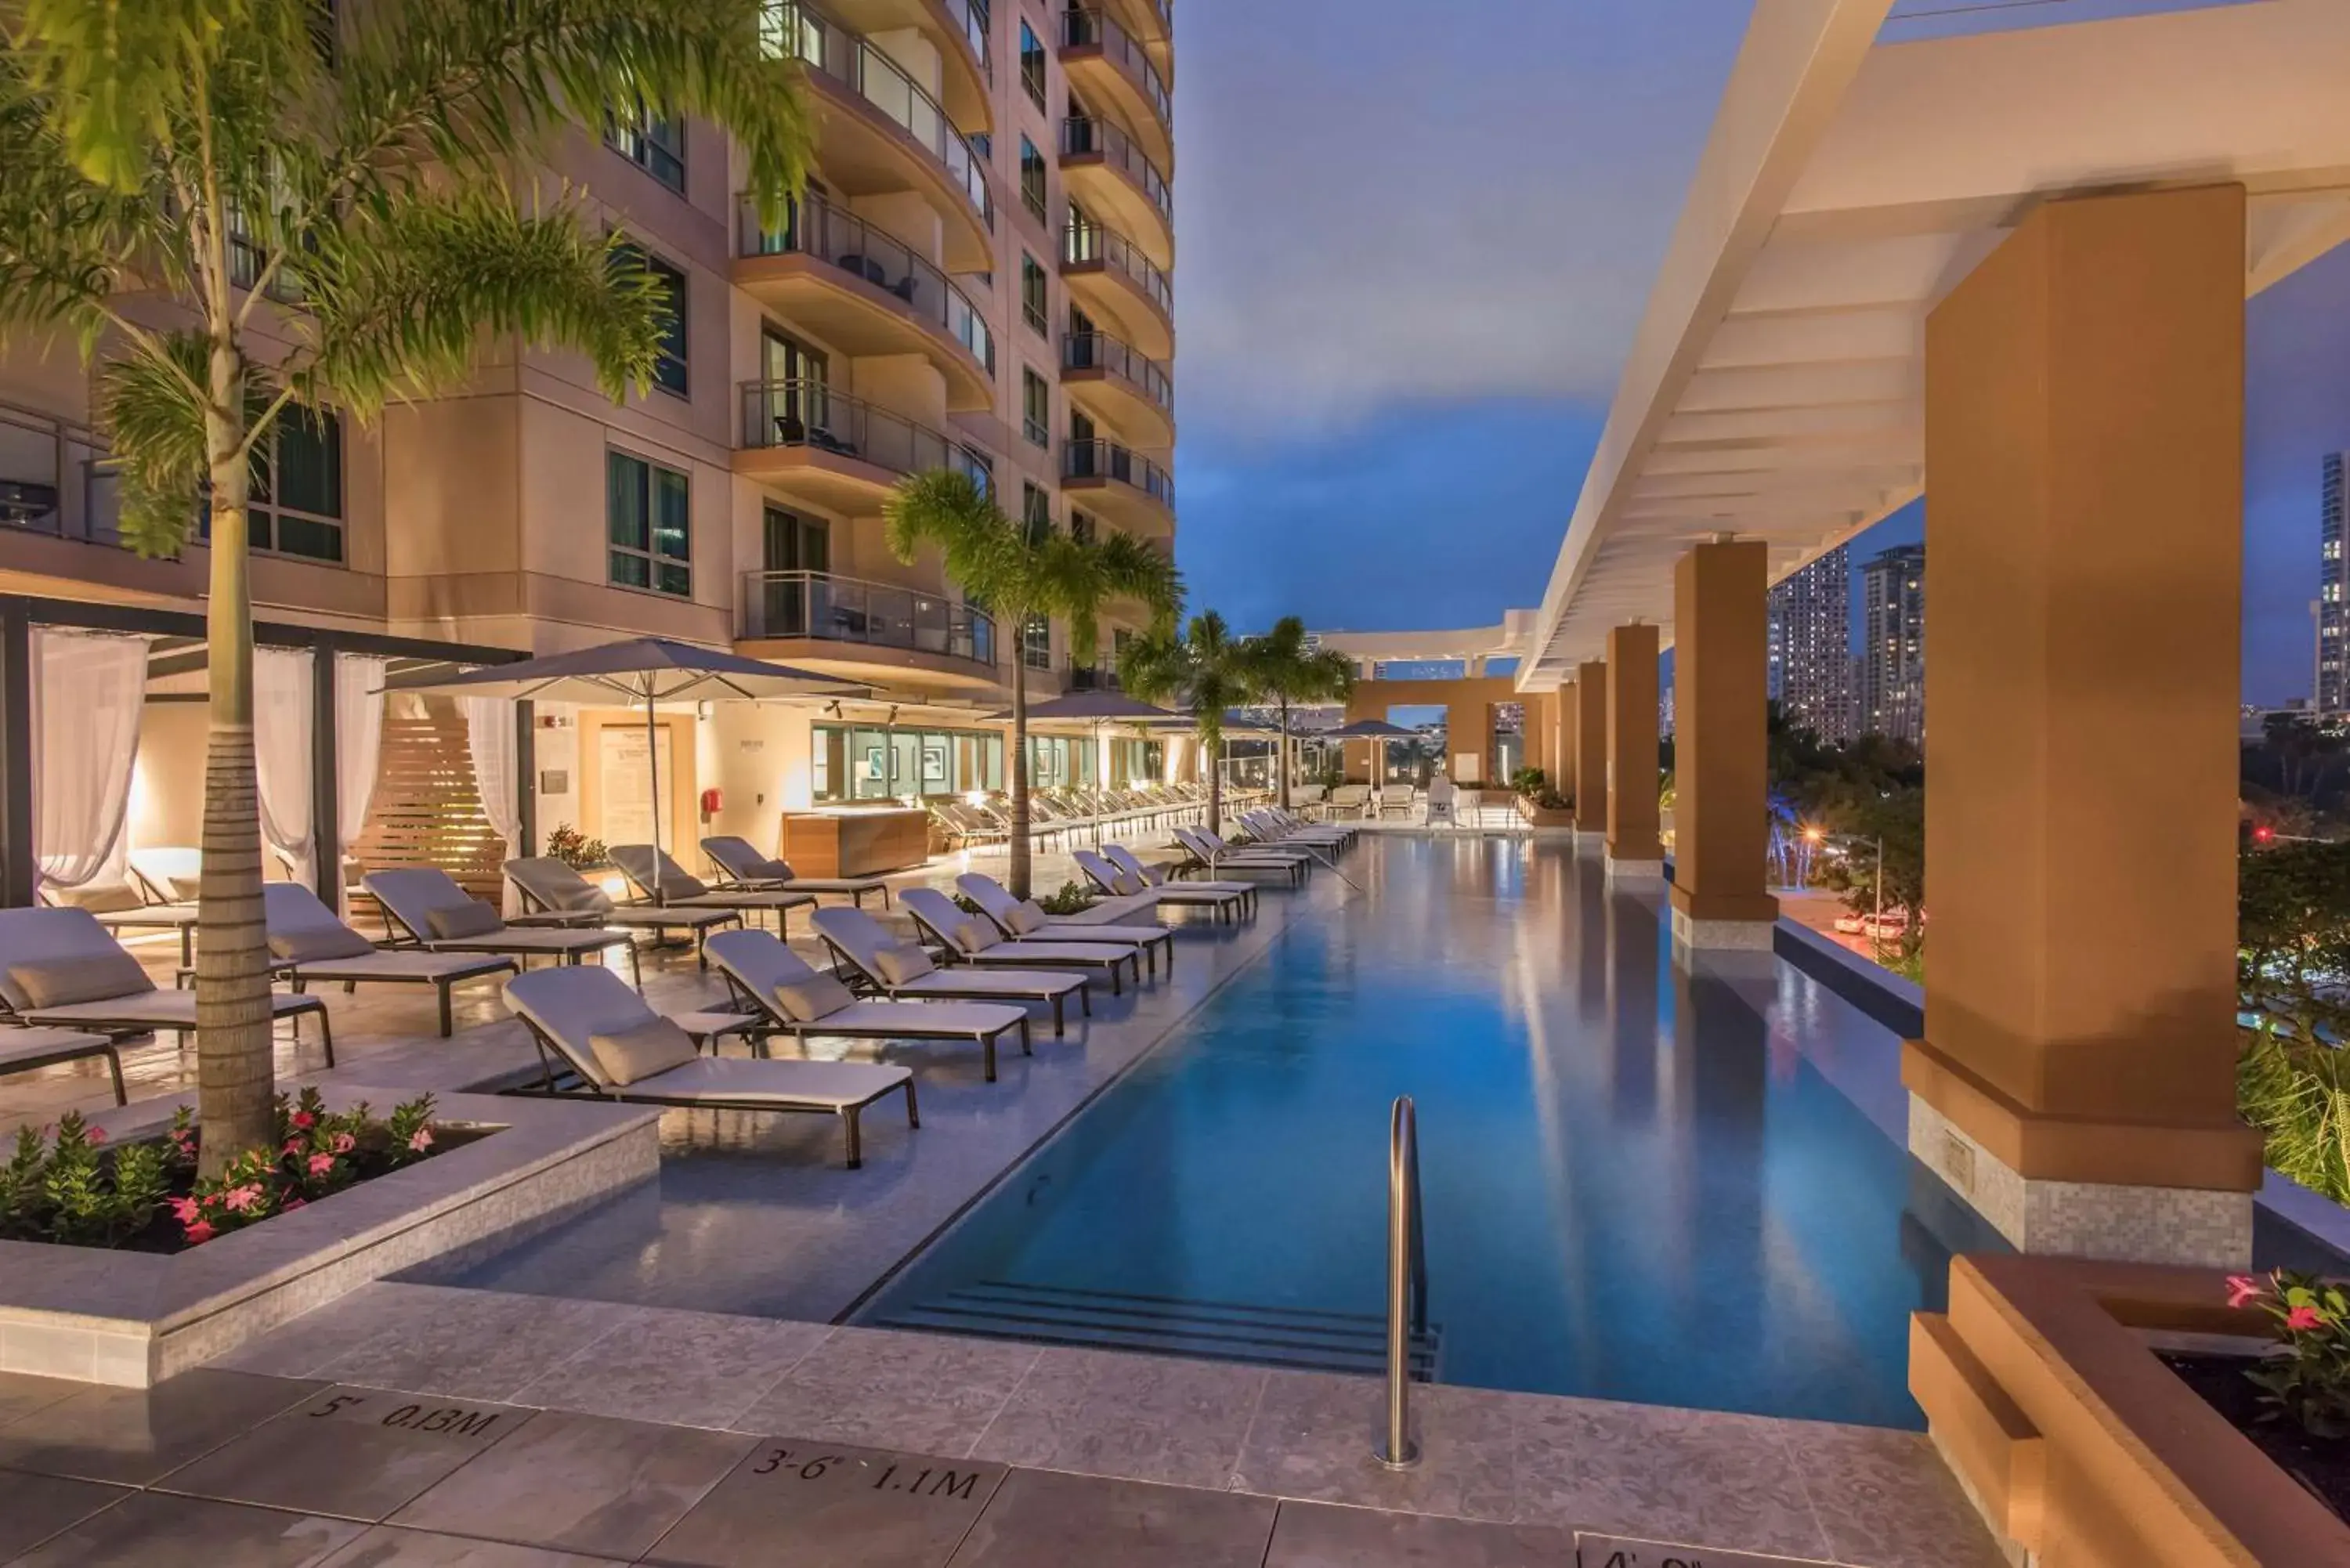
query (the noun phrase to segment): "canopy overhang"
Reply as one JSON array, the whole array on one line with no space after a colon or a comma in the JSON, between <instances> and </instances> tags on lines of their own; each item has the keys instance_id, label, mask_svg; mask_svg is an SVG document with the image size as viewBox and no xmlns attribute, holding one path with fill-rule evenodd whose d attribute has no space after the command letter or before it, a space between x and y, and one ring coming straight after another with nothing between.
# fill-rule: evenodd
<instances>
[{"instance_id":1,"label":"canopy overhang","mask_svg":"<svg viewBox=\"0 0 2350 1568\"><path fill-rule=\"evenodd\" d=\"M1648 620L1671 634L1673 562L1693 544L1725 535L1765 540L1775 580L1923 493L1923 337L1926 314L2039 202L2091 192L2241 182L2250 193L2245 285L2249 297L2350 237L2350 117L2341 107L2350 71L2350 6L2340 0L2265 0L1913 42L1882 41L1890 0L1760 0L1636 337L1517 675L1520 690L1552 690L1601 652L1611 626Z\"/></svg>"}]
</instances>

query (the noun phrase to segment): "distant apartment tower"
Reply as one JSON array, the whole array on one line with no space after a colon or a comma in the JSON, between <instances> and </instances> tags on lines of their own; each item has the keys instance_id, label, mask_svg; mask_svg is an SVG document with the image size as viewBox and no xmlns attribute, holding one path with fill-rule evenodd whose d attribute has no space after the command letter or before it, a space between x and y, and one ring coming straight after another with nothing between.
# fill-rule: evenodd
<instances>
[{"instance_id":1,"label":"distant apartment tower","mask_svg":"<svg viewBox=\"0 0 2350 1568\"><path fill-rule=\"evenodd\" d=\"M2338 712L2350 708L2350 680L2345 680L2345 658L2350 658L2350 607L2345 607L2345 490L2350 490L2350 452L2335 452L2323 457L2320 587L2315 611L2317 623L2314 707L2321 712Z\"/></svg>"},{"instance_id":2,"label":"distant apartment tower","mask_svg":"<svg viewBox=\"0 0 2350 1568\"><path fill-rule=\"evenodd\" d=\"M1862 631L1858 724L1859 730L1921 744L1923 736L1924 588L1925 551L1922 545L1906 545L1885 551L1863 564Z\"/></svg>"},{"instance_id":3,"label":"distant apartment tower","mask_svg":"<svg viewBox=\"0 0 2350 1568\"><path fill-rule=\"evenodd\" d=\"M1852 732L1850 573L1848 550L1841 545L1804 566L1771 589L1768 614L1768 691L1786 720L1835 744L1849 741Z\"/></svg>"}]
</instances>

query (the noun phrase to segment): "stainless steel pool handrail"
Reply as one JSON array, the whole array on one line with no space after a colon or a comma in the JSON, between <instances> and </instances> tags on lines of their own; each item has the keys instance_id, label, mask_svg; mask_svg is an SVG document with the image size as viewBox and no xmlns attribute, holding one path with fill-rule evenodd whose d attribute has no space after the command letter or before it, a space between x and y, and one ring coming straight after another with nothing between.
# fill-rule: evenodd
<instances>
[{"instance_id":1,"label":"stainless steel pool handrail","mask_svg":"<svg viewBox=\"0 0 2350 1568\"><path fill-rule=\"evenodd\" d=\"M1387 1352L1387 1419L1384 1445L1374 1455L1388 1469L1404 1469L1418 1464L1420 1452L1409 1431L1410 1354L1413 1337L1425 1332L1427 1318L1427 1274L1422 1231L1415 1105L1409 1096L1398 1096L1391 1106L1389 1164L1388 1283Z\"/></svg>"}]
</instances>

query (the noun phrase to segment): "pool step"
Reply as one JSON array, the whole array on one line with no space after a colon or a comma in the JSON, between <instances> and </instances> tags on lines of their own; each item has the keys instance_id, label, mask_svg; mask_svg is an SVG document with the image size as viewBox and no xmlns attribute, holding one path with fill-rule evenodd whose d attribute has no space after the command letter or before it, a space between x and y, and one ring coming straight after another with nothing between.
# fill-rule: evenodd
<instances>
[{"instance_id":1,"label":"pool step","mask_svg":"<svg viewBox=\"0 0 2350 1568\"><path fill-rule=\"evenodd\" d=\"M1386 1367L1386 1321L1377 1315L1252 1305L1002 1282L983 1282L900 1308L877 1320L880 1326L955 1333L1059 1345L1134 1351L1348 1374L1380 1375ZM1414 1379L1431 1382L1437 1374L1441 1328L1432 1324L1412 1341L1411 1365Z\"/></svg>"}]
</instances>

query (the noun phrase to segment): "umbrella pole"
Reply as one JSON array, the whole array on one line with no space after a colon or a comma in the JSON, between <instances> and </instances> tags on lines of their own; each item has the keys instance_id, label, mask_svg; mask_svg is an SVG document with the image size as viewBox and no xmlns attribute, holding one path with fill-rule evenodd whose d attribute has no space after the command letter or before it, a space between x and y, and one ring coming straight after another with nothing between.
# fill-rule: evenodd
<instances>
[{"instance_id":1,"label":"umbrella pole","mask_svg":"<svg viewBox=\"0 0 2350 1568\"><path fill-rule=\"evenodd\" d=\"M660 792L660 778L658 765L658 728L654 699L649 686L646 698L647 707L648 763L650 779L650 794L651 835L655 853L652 868L653 881L653 901L657 905L666 902L661 885L661 835L660 819L663 803Z\"/></svg>"}]
</instances>

